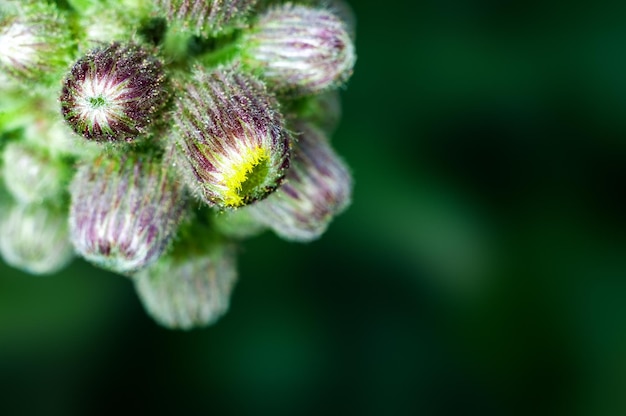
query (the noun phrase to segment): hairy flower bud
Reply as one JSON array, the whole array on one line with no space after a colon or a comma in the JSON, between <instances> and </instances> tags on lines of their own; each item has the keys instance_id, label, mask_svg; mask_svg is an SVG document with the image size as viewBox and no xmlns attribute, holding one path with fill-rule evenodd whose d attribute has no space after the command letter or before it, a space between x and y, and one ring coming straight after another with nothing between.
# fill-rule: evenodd
<instances>
[{"instance_id":1,"label":"hairy flower bud","mask_svg":"<svg viewBox=\"0 0 626 416\"><path fill-rule=\"evenodd\" d=\"M101 142L131 141L141 135L148 133L151 126L168 101L168 93L165 87L166 77L160 61L146 50L134 44L113 43L108 46L94 49L76 62L65 79L60 99L63 116L76 133L89 140Z\"/></svg>"},{"instance_id":2,"label":"hairy flower bud","mask_svg":"<svg viewBox=\"0 0 626 416\"><path fill-rule=\"evenodd\" d=\"M217 240L206 227L200 227L191 234L176 242L171 253L166 254L150 267L141 271L134 276L135 287L141 301L147 311L157 322L166 327L181 329L189 329L206 326L214 323L228 310L231 293L237 278L235 248L233 244Z\"/></svg>"},{"instance_id":3,"label":"hairy flower bud","mask_svg":"<svg viewBox=\"0 0 626 416\"><path fill-rule=\"evenodd\" d=\"M276 101L266 90L264 84L254 78L231 69L222 68L209 73L197 68L192 80L180 88L181 92L173 117L177 130L175 134L180 160L179 165L189 187L209 205L221 207L238 207L266 197L281 183L289 162L290 134L284 129L284 122Z\"/></svg>"},{"instance_id":4,"label":"hairy flower bud","mask_svg":"<svg viewBox=\"0 0 626 416\"><path fill-rule=\"evenodd\" d=\"M66 213L56 208L38 204L27 205L19 204L13 204L0 213L0 253L7 264L32 274L52 274L66 266L73 257L73 250L68 238L67 221Z\"/></svg>"},{"instance_id":5,"label":"hairy flower bud","mask_svg":"<svg viewBox=\"0 0 626 416\"><path fill-rule=\"evenodd\" d=\"M22 80L50 83L57 80L56 75L63 70L71 58L71 51L73 47L72 36L67 23L55 6L42 2L35 2L28 0L17 5L16 9L0 15L0 68L16 78Z\"/></svg>"},{"instance_id":6,"label":"hairy flower bud","mask_svg":"<svg viewBox=\"0 0 626 416\"><path fill-rule=\"evenodd\" d=\"M166 169L159 159L152 155L127 154L119 157L100 157L94 162L81 166L70 186L71 201L70 212L70 237L78 253L97 265L123 274L135 272L155 261L168 246L182 216L185 207L182 188Z\"/></svg>"},{"instance_id":7,"label":"hairy flower bud","mask_svg":"<svg viewBox=\"0 0 626 416\"><path fill-rule=\"evenodd\" d=\"M178 23L184 29L189 30L198 35L207 35L219 33L230 27L236 26L240 26L248 12L256 2L256 0L157 0L157 4L159 8L167 17L170 22Z\"/></svg>"},{"instance_id":8,"label":"hairy flower bud","mask_svg":"<svg viewBox=\"0 0 626 416\"><path fill-rule=\"evenodd\" d=\"M268 85L279 92L300 95L311 94L334 87L346 81L352 73L353 67L356 60L353 43L343 22L330 11L298 5L286 4L268 9L258 20L244 37L242 62L251 69L260 68L263 75L268 81Z\"/></svg>"},{"instance_id":9,"label":"hairy flower bud","mask_svg":"<svg viewBox=\"0 0 626 416\"><path fill-rule=\"evenodd\" d=\"M255 219L271 228L276 234L288 240L304 242L314 240L323 234L333 217L344 211L351 201L352 179L347 167L332 149L323 133L307 123L298 123L295 130L301 133L294 146L291 166L284 184L270 197L247 208Z\"/></svg>"},{"instance_id":10,"label":"hairy flower bud","mask_svg":"<svg viewBox=\"0 0 626 416\"><path fill-rule=\"evenodd\" d=\"M53 159L44 153L22 142L14 142L7 144L2 155L3 162L2 175L7 189L15 199L22 203L35 203L61 196L64 192L64 187L68 178L67 169L60 161Z\"/></svg>"}]
</instances>

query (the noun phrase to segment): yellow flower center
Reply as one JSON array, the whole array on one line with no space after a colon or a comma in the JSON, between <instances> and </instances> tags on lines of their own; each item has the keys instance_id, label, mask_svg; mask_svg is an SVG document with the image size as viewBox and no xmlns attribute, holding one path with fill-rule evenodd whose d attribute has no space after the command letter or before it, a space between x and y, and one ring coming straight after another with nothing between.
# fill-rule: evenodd
<instances>
[{"instance_id":1,"label":"yellow flower center","mask_svg":"<svg viewBox=\"0 0 626 416\"><path fill-rule=\"evenodd\" d=\"M246 150L239 162L232 165L230 171L224 174L224 184L226 188L223 195L224 202L227 206L236 207L243 205L247 202L246 200L255 189L257 187L262 184L267 175L268 171L269 152L265 148L259 147Z\"/></svg>"}]
</instances>

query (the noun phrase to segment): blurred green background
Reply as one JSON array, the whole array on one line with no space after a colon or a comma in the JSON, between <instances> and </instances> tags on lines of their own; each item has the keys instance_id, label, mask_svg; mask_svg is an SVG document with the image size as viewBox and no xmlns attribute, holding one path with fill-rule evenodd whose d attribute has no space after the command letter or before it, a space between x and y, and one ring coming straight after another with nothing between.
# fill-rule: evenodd
<instances>
[{"instance_id":1,"label":"blurred green background","mask_svg":"<svg viewBox=\"0 0 626 416\"><path fill-rule=\"evenodd\" d=\"M307 245L285 243L270 233L244 243L239 261L240 275L229 313L213 327L184 334L159 328L143 311L129 281L78 261L57 276L32 277L0 264L0 414L77 415L100 413L106 406L146 414L306 415L323 414L396 415L626 415L626 47L626 6L600 2L452 0L435 1L361 0L351 2L357 16L357 67L343 98L343 119L332 143L353 169L356 185L352 207L335 221L322 239Z\"/></svg>"}]
</instances>

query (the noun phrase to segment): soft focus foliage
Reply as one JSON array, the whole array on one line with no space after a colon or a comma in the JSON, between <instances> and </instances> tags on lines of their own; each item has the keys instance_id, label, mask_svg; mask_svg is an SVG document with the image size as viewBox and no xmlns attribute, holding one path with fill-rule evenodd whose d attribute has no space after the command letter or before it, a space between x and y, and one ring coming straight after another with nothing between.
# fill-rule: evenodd
<instances>
[{"instance_id":1,"label":"soft focus foliage","mask_svg":"<svg viewBox=\"0 0 626 416\"><path fill-rule=\"evenodd\" d=\"M2 228L0 256L11 266L33 274L53 274L69 263L74 253L97 267L130 277L148 313L164 327L189 330L210 325L227 312L237 273L237 244L268 229L288 241L308 242L321 236L330 224L351 202L352 178L347 167L325 144L341 115L337 89L345 86L355 63L352 21L321 4L295 5L288 2L256 5L255 0L165 0L152 3L135 0L91 1L8 0L0 5L0 92L3 98L0 116L0 187L7 198L0 210ZM280 190L294 198L287 209L276 203L252 216L235 212L261 202ZM296 139L291 130L306 122L327 132ZM276 94L280 92L298 92L297 96ZM276 72L285 62L289 70ZM267 60L266 51L271 50L274 58Z\"/></svg>"}]
</instances>

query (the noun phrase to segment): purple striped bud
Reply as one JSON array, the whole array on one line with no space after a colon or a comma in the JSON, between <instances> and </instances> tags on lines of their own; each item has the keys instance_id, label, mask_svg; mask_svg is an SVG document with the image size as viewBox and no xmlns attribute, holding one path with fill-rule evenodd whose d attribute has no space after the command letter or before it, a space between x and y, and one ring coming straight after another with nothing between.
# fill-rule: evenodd
<instances>
[{"instance_id":1,"label":"purple striped bud","mask_svg":"<svg viewBox=\"0 0 626 416\"><path fill-rule=\"evenodd\" d=\"M56 208L37 204L28 205L18 204L13 204L5 210L0 219L0 253L7 264L31 274L51 274L60 270L68 264L73 257L73 250L68 237L67 222L67 213Z\"/></svg>"},{"instance_id":2,"label":"purple striped bud","mask_svg":"<svg viewBox=\"0 0 626 416\"><path fill-rule=\"evenodd\" d=\"M278 109L278 102L267 92L263 83L253 77L239 73L234 69L218 69L208 73L197 69L192 80L179 88L181 92L173 118L177 129L176 138L181 171L189 187L209 205L223 208L242 206L265 197L281 183L289 163L290 134L285 130L283 118Z\"/></svg>"},{"instance_id":3,"label":"purple striped bud","mask_svg":"<svg viewBox=\"0 0 626 416\"><path fill-rule=\"evenodd\" d=\"M209 35L221 32L231 27L236 27L241 26L246 16L257 0L157 0L157 6L167 17L170 22L179 24L184 29L192 31L195 35Z\"/></svg>"},{"instance_id":4,"label":"purple striped bud","mask_svg":"<svg viewBox=\"0 0 626 416\"><path fill-rule=\"evenodd\" d=\"M248 208L253 217L270 228L281 237L288 240L303 242L311 241L321 236L333 218L345 210L351 202L352 179L347 166L335 153L322 132L309 124L298 123L295 130L301 133L294 145L291 167L284 184L272 195L265 200L252 205Z\"/></svg>"},{"instance_id":5,"label":"purple striped bud","mask_svg":"<svg viewBox=\"0 0 626 416\"><path fill-rule=\"evenodd\" d=\"M165 86L166 78L161 62L146 50L134 44L123 45L119 43L113 43L105 47L94 49L76 62L64 82L60 99L63 116L76 133L89 140L100 142L132 141L139 136L148 133L155 120L167 103L169 97Z\"/></svg>"},{"instance_id":6,"label":"purple striped bud","mask_svg":"<svg viewBox=\"0 0 626 416\"><path fill-rule=\"evenodd\" d=\"M207 326L217 321L229 308L230 297L237 278L235 245L217 240L211 234L212 230L200 226L193 235L176 242L171 253L164 255L153 265L137 273L134 277L136 291L146 311L160 324L169 328L188 329Z\"/></svg>"},{"instance_id":7,"label":"purple striped bud","mask_svg":"<svg viewBox=\"0 0 626 416\"><path fill-rule=\"evenodd\" d=\"M54 6L43 2L35 2L27 0L17 5L17 9L5 14L0 13L0 68L17 79L51 83L70 61L73 46L72 35L67 22Z\"/></svg>"},{"instance_id":8,"label":"purple striped bud","mask_svg":"<svg viewBox=\"0 0 626 416\"><path fill-rule=\"evenodd\" d=\"M175 232L183 214L185 205L182 186L172 177L160 160L151 155L128 154L120 157L101 157L79 168L70 186L71 199L70 212L70 235L77 252L90 261L101 267L123 274L132 273L156 261L168 246Z\"/></svg>"},{"instance_id":9,"label":"purple striped bud","mask_svg":"<svg viewBox=\"0 0 626 416\"><path fill-rule=\"evenodd\" d=\"M245 65L252 69L260 68L270 87L279 92L300 95L311 94L335 87L346 81L351 75L356 58L353 43L344 23L332 12L298 5L285 4L270 9L264 13L245 36L242 59Z\"/></svg>"},{"instance_id":10,"label":"purple striped bud","mask_svg":"<svg viewBox=\"0 0 626 416\"><path fill-rule=\"evenodd\" d=\"M3 162L2 169L2 175L7 189L15 199L22 203L35 203L54 198L58 198L64 194L64 189L68 176L67 168L62 162L53 159L39 150L22 142L11 142L6 146L2 155Z\"/></svg>"}]
</instances>

